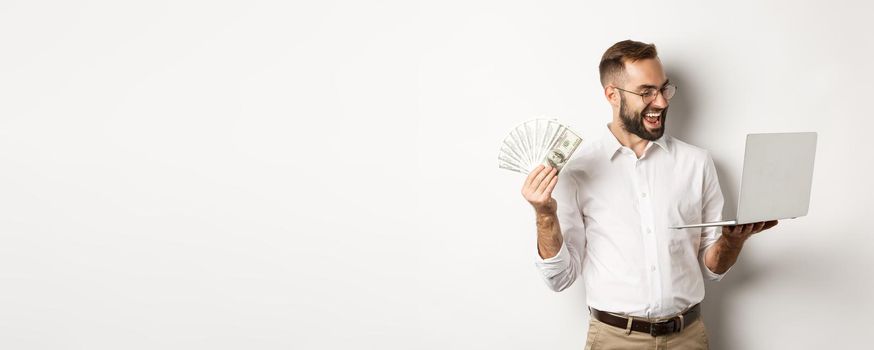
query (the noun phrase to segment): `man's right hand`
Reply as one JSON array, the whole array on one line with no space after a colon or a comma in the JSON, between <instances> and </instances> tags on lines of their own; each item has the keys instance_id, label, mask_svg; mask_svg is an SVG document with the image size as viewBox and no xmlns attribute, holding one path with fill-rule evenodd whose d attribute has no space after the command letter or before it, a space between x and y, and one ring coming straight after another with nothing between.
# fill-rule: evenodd
<instances>
[{"instance_id":1,"label":"man's right hand","mask_svg":"<svg viewBox=\"0 0 874 350\"><path fill-rule=\"evenodd\" d=\"M551 193L555 186L558 180L557 169L549 166L539 165L529 175L525 181L522 189L522 193L525 198L534 208L537 214L555 214L557 207L556 199L552 198Z\"/></svg>"}]
</instances>

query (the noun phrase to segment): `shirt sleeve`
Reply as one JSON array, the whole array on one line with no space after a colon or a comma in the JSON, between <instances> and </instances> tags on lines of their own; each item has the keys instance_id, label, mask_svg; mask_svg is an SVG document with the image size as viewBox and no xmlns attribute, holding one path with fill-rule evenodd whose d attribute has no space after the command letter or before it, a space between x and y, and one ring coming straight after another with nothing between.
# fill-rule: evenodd
<instances>
[{"instance_id":1,"label":"shirt sleeve","mask_svg":"<svg viewBox=\"0 0 874 350\"><path fill-rule=\"evenodd\" d=\"M703 222L715 222L722 221L722 213L724 202L724 198L720 187L716 170L714 163L709 153L708 152L704 171L703 198L703 207L702 216ZM707 227L702 230L698 258L702 273L704 278L711 281L720 281L728 271L721 274L716 274L709 269L704 262L707 250L711 248L721 236L722 227Z\"/></svg>"},{"instance_id":2,"label":"shirt sleeve","mask_svg":"<svg viewBox=\"0 0 874 350\"><path fill-rule=\"evenodd\" d=\"M578 184L567 167L560 173L558 181L553 191L553 196L557 203L557 216L563 238L563 242L557 255L544 260L540 255L535 244L534 250L535 258L535 264L540 271L548 287L554 291L559 292L570 286L581 273L585 244L585 227L582 213L578 204L577 195L579 189Z\"/></svg>"}]
</instances>

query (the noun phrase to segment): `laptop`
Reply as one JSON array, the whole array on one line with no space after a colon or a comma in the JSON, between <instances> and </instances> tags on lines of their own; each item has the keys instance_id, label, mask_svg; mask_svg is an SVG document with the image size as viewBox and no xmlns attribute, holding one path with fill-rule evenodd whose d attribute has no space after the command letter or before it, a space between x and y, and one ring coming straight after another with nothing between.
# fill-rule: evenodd
<instances>
[{"instance_id":1,"label":"laptop","mask_svg":"<svg viewBox=\"0 0 874 350\"><path fill-rule=\"evenodd\" d=\"M807 215L809 206L814 164L817 136L816 132L803 132L799 133L767 133L747 135L743 169L737 209L737 216L735 220L703 223L681 223L668 228L675 229L716 226L737 225L765 221L795 218Z\"/></svg>"}]
</instances>

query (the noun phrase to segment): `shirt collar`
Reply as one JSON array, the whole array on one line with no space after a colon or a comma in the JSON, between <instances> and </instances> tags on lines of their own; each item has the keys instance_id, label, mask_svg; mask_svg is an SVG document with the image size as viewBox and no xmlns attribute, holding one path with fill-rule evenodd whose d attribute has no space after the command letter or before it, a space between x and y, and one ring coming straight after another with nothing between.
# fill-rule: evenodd
<instances>
[{"instance_id":1,"label":"shirt collar","mask_svg":"<svg viewBox=\"0 0 874 350\"><path fill-rule=\"evenodd\" d=\"M621 150L624 146L622 146L610 129L610 123L608 123L605 129L605 133L602 137L602 143L604 154L609 160L612 160L616 153ZM652 144L656 144L666 151L669 150L667 135L663 134L661 137L648 143L646 150L648 151Z\"/></svg>"}]
</instances>

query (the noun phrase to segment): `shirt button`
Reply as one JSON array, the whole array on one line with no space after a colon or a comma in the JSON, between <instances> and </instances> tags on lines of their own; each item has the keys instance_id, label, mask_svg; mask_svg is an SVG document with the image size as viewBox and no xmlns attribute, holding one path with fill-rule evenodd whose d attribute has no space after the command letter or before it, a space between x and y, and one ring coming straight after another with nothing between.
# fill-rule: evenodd
<instances>
[{"instance_id":1,"label":"shirt button","mask_svg":"<svg viewBox=\"0 0 874 350\"><path fill-rule=\"evenodd\" d=\"M647 228L647 233L650 233L651 235L652 231L650 228L649 228Z\"/></svg>"},{"instance_id":2,"label":"shirt button","mask_svg":"<svg viewBox=\"0 0 874 350\"><path fill-rule=\"evenodd\" d=\"M646 198L646 196L647 196L645 192L642 192L641 195L642 198Z\"/></svg>"},{"instance_id":3,"label":"shirt button","mask_svg":"<svg viewBox=\"0 0 874 350\"><path fill-rule=\"evenodd\" d=\"M656 267L655 269L655 266L651 266L650 270L653 271L655 271Z\"/></svg>"}]
</instances>

